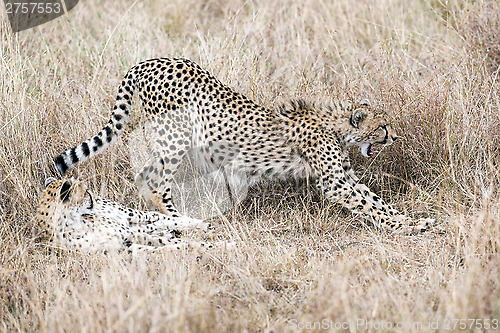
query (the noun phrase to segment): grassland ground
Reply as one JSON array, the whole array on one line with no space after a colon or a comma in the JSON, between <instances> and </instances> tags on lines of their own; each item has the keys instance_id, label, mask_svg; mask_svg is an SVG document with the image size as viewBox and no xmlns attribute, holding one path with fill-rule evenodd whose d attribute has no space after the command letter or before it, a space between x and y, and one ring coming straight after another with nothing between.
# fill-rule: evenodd
<instances>
[{"instance_id":1,"label":"grassland ground","mask_svg":"<svg viewBox=\"0 0 500 333\"><path fill-rule=\"evenodd\" d=\"M333 330L426 332L445 331L494 331L500 324L499 262L500 258L500 83L500 4L495 1L424 0L338 1L295 0L258 1L174 0L166 2L126 1L81 1L68 16L17 34L11 33L4 11L0 13L0 331L175 332L258 332L320 331L327 326ZM94 134L107 121L121 77L134 63L158 56L181 56L191 58L236 90L268 108L294 97L322 103L332 99L360 100L366 97L390 113L401 140L368 161L353 149L352 160L363 181L399 209L411 215L435 216L448 232L406 236L380 232L320 197L308 183L275 183L253 187L244 203L212 220L213 228L199 238L236 242L236 248L219 247L203 256L190 252L160 252L136 256L95 254L56 250L33 242L35 209L53 157ZM135 207L146 208L135 190L131 151L126 141L119 141L106 152L71 172L74 176L86 180L98 194Z\"/></svg>"}]
</instances>

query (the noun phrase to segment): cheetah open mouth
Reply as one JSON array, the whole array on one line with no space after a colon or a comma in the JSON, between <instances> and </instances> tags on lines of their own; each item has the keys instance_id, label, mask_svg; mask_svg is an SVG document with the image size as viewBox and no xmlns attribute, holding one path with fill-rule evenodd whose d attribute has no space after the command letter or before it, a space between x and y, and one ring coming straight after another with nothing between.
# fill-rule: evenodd
<instances>
[{"instance_id":1,"label":"cheetah open mouth","mask_svg":"<svg viewBox=\"0 0 500 333\"><path fill-rule=\"evenodd\" d=\"M361 152L363 156L368 157L372 156L374 154L378 153L378 151L372 149L372 143L364 143L360 145Z\"/></svg>"}]
</instances>

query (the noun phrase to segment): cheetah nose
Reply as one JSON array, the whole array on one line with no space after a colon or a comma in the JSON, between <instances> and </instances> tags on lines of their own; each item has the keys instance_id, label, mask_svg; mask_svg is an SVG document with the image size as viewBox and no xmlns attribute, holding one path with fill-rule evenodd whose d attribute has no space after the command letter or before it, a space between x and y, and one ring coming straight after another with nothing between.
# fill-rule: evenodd
<instances>
[{"instance_id":1,"label":"cheetah nose","mask_svg":"<svg viewBox=\"0 0 500 333\"><path fill-rule=\"evenodd\" d=\"M399 136L395 135L393 137L392 135L392 140L395 141L399 138L397 137Z\"/></svg>"}]
</instances>

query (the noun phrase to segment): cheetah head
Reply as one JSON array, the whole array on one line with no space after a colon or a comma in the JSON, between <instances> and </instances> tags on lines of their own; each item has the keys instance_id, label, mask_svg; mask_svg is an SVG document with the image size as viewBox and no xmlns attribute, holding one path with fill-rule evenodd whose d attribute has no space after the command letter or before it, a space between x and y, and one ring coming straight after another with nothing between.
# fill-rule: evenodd
<instances>
[{"instance_id":1,"label":"cheetah head","mask_svg":"<svg viewBox=\"0 0 500 333\"><path fill-rule=\"evenodd\" d=\"M92 203L92 199L88 192L86 187L83 182L78 181L72 178L68 180L57 180L51 177L46 180L45 185L46 187L41 196L40 203L37 214L40 220L49 220L62 211L70 207L74 207L91 208Z\"/></svg>"},{"instance_id":2,"label":"cheetah head","mask_svg":"<svg viewBox=\"0 0 500 333\"><path fill-rule=\"evenodd\" d=\"M71 212L75 212L77 215L87 213L92 207L92 199L83 182L80 182L73 179L67 180L60 180L50 177L45 181L45 189L40 198L40 202L37 210L36 219L38 226L38 240L44 240L51 239L54 231L61 222L61 219Z\"/></svg>"},{"instance_id":3,"label":"cheetah head","mask_svg":"<svg viewBox=\"0 0 500 333\"><path fill-rule=\"evenodd\" d=\"M363 156L369 157L378 152L371 147L375 144L383 146L392 144L398 138L395 132L390 125L389 118L386 113L371 107L368 101L364 100L359 103L351 105L350 110L350 114L348 114L348 127L349 129L345 138L346 146L359 146Z\"/></svg>"},{"instance_id":4,"label":"cheetah head","mask_svg":"<svg viewBox=\"0 0 500 333\"><path fill-rule=\"evenodd\" d=\"M87 189L83 182L76 180L73 178L66 180L57 180L52 177L48 177L45 183L46 188L44 193L53 198L53 200L64 204L70 206L76 206L81 204L86 198L87 194Z\"/></svg>"}]
</instances>

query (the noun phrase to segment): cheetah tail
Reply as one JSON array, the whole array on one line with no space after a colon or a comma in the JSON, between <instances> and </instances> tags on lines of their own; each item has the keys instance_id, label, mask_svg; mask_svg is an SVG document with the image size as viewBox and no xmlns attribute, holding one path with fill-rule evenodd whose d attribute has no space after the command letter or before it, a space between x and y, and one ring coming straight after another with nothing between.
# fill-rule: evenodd
<instances>
[{"instance_id":1,"label":"cheetah tail","mask_svg":"<svg viewBox=\"0 0 500 333\"><path fill-rule=\"evenodd\" d=\"M110 119L106 126L96 135L77 146L66 151L58 156L54 159L55 165L62 177L70 167L71 168L102 152L119 136L123 133L125 126L129 119L132 98L136 86L135 67L126 74L119 87L117 96L113 111Z\"/></svg>"}]
</instances>

